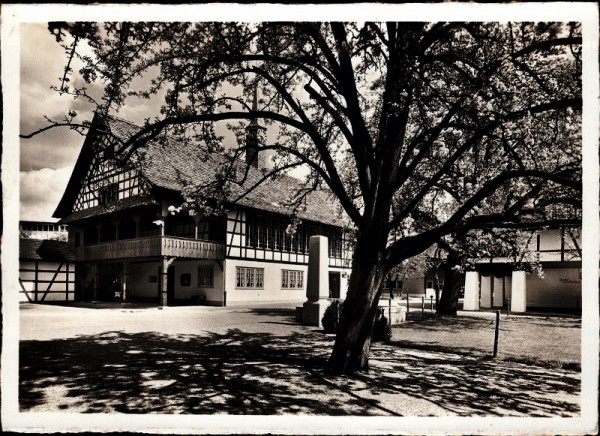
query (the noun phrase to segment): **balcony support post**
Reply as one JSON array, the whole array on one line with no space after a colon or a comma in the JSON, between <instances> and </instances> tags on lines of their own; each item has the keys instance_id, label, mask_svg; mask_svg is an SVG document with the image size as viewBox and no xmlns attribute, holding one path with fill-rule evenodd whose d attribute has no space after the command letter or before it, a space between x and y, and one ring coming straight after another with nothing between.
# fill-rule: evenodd
<instances>
[{"instance_id":1,"label":"balcony support post","mask_svg":"<svg viewBox=\"0 0 600 436\"><path fill-rule=\"evenodd\" d=\"M98 264L94 263L92 268L93 272L93 280L92 284L93 288L93 302L97 301L98 287Z\"/></svg>"},{"instance_id":2,"label":"balcony support post","mask_svg":"<svg viewBox=\"0 0 600 436\"><path fill-rule=\"evenodd\" d=\"M173 257L163 256L161 264L161 278L160 297L159 304L162 308L168 306L168 268L177 257Z\"/></svg>"},{"instance_id":3,"label":"balcony support post","mask_svg":"<svg viewBox=\"0 0 600 436\"><path fill-rule=\"evenodd\" d=\"M128 270L128 266L129 262L125 261L123 263L123 268L122 289L122 301L125 302L127 301L127 286Z\"/></svg>"}]
</instances>

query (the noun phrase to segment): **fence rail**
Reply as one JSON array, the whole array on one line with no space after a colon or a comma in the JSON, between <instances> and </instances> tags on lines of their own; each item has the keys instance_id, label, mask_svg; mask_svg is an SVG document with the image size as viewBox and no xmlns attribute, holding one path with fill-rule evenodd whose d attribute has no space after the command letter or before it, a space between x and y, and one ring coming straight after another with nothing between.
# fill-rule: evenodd
<instances>
[{"instance_id":1,"label":"fence rail","mask_svg":"<svg viewBox=\"0 0 600 436\"><path fill-rule=\"evenodd\" d=\"M170 256L187 258L206 259L224 259L225 255L225 248L224 244L199 240L166 236L152 236L126 240L100 243L76 248L77 258L84 261L97 260L111 260L141 257Z\"/></svg>"}]
</instances>

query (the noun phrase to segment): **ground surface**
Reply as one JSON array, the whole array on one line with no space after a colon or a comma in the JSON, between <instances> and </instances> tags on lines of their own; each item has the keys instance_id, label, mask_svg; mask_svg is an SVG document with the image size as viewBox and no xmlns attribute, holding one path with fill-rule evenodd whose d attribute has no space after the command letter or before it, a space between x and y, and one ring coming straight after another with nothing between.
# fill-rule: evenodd
<instances>
[{"instance_id":1,"label":"ground surface","mask_svg":"<svg viewBox=\"0 0 600 436\"><path fill-rule=\"evenodd\" d=\"M580 373L574 369L532 365L497 359L467 350L421 349L409 346L415 339L415 326L395 329L393 343L373 345L370 372L353 378L327 376L323 369L334 339L315 328L297 325L293 308L217 308L201 307L98 309L23 304L20 311L20 410L30 412L69 412L225 414L268 414L435 416L576 416L579 412ZM457 322L452 334L463 339L473 332ZM555 342L568 341L569 337L556 337Z\"/></svg>"}]
</instances>

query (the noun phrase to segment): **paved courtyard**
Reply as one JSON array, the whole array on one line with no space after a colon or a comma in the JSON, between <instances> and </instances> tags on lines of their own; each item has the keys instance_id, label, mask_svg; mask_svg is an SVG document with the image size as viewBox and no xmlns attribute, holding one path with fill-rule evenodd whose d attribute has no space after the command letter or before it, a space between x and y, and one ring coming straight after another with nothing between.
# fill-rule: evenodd
<instances>
[{"instance_id":1,"label":"paved courtyard","mask_svg":"<svg viewBox=\"0 0 600 436\"><path fill-rule=\"evenodd\" d=\"M371 357L371 370L354 378L329 376L322 370L333 344L333 336L325 335L316 328L297 325L293 306L252 308L173 307L160 310L154 307L101 309L23 304L20 310L20 411L28 412L215 414L274 415L286 414L380 416L487 416L572 417L580 414L580 372L558 368L547 368L465 355L403 348L393 345L374 344Z\"/></svg>"}]
</instances>

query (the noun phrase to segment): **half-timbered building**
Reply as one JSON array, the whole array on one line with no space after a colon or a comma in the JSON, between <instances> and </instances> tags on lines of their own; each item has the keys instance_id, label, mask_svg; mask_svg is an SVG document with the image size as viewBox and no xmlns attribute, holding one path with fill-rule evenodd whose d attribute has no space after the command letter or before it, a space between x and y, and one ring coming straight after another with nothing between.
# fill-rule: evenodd
<instances>
[{"instance_id":1,"label":"half-timbered building","mask_svg":"<svg viewBox=\"0 0 600 436\"><path fill-rule=\"evenodd\" d=\"M125 159L116 150L140 128L120 118L95 116L63 196L54 214L62 224L68 224L68 240L77 260L76 298L83 300L148 300L161 305L195 303L222 305L257 303L300 302L305 300L308 258L308 240L311 235L326 235L329 240L330 296L344 298L350 264L350 246L343 217L333 197L324 191L314 191L305 197L302 207L296 211L295 231L290 231L291 211L284 204L301 185L299 180L288 176L271 177L259 184L264 177L257 148L249 146L245 158L236 162L239 172L245 174L243 182L231 184L231 195L238 200L227 204L222 214L203 215L183 206L182 191L191 186L208 186L216 177L226 160L222 154L209 152L203 145L178 141L172 138L151 141ZM256 132L263 128L253 120L247 128L249 138L257 138Z\"/></svg>"},{"instance_id":2,"label":"half-timbered building","mask_svg":"<svg viewBox=\"0 0 600 436\"><path fill-rule=\"evenodd\" d=\"M59 240L36 239L28 238L19 238L19 302L40 302L73 301L75 297L75 286L76 268L75 257L67 243ZM48 233L49 229L42 226L39 232ZM52 223L45 223L49 226Z\"/></svg>"}]
</instances>

